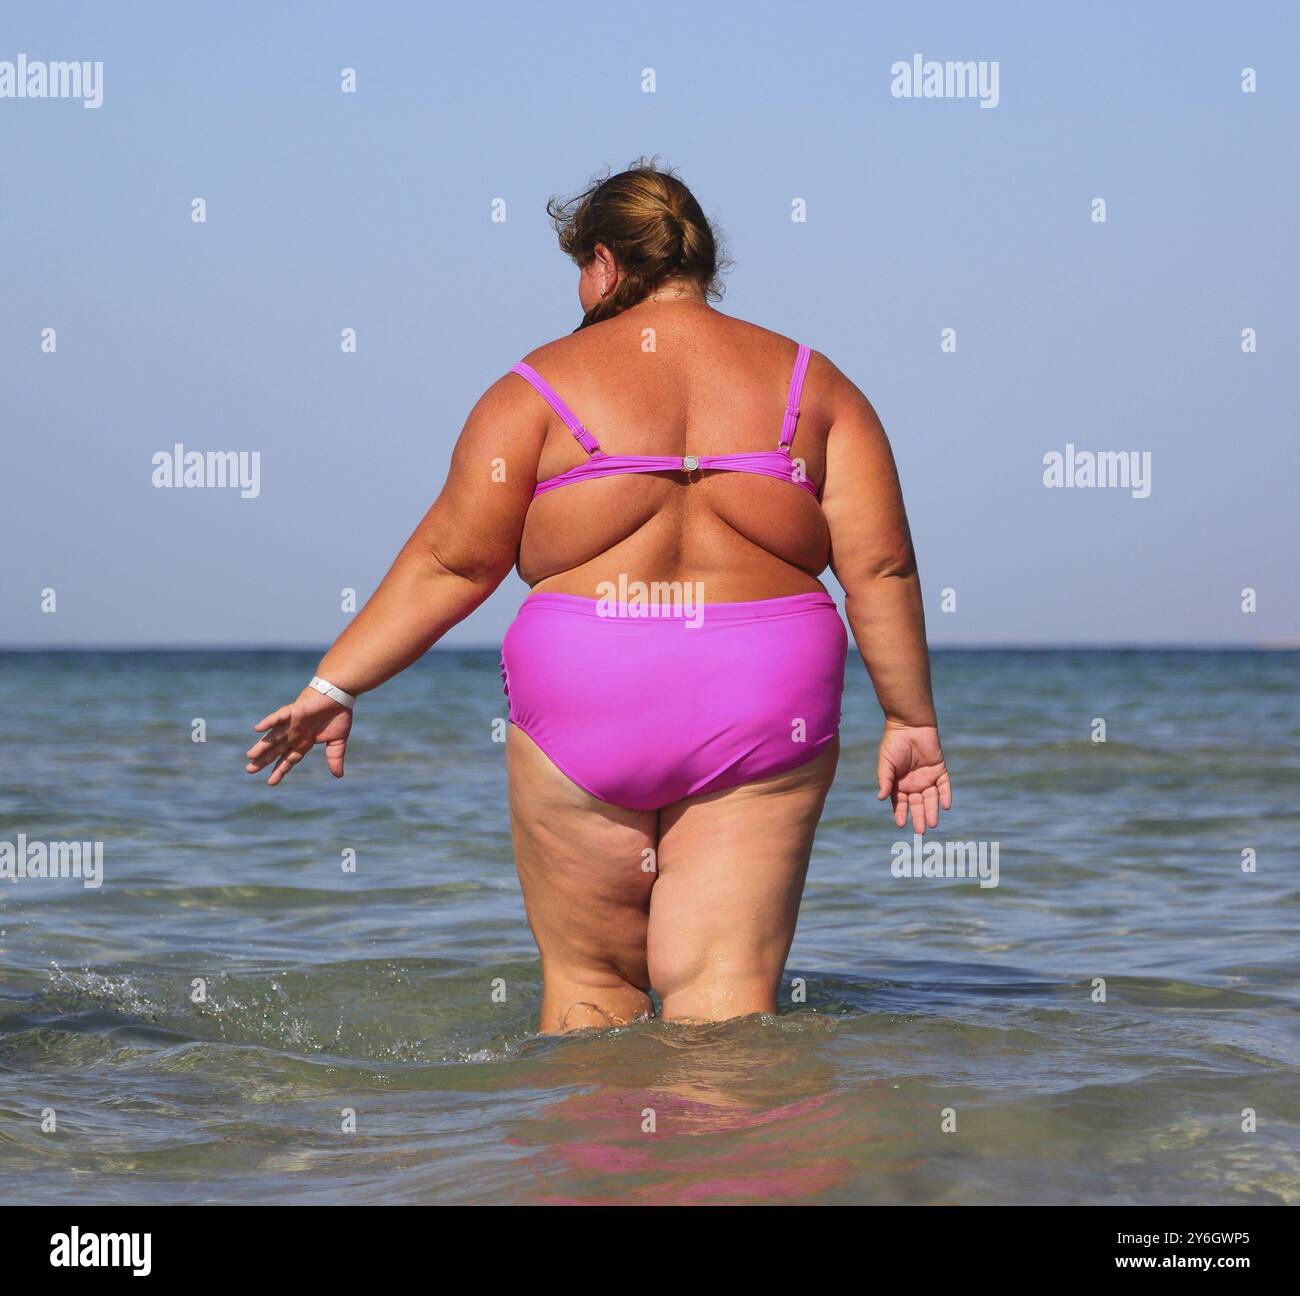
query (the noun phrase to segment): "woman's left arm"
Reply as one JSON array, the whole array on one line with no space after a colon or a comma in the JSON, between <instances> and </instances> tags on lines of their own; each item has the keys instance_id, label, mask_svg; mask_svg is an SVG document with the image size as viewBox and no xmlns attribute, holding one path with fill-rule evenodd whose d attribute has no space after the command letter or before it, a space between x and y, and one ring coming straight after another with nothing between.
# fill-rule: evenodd
<instances>
[{"instance_id":1,"label":"woman's left arm","mask_svg":"<svg viewBox=\"0 0 1300 1296\"><path fill-rule=\"evenodd\" d=\"M380 586L322 659L316 674L333 685L355 696L373 689L417 660L452 627L467 617L496 589L514 565L546 429L545 406L527 397L523 382L508 375L492 386L474 407L454 450L447 481L435 502L401 550ZM353 716L350 709L307 686L293 703L275 710L254 727L263 737L248 751L247 773L256 773L273 764L268 784L274 786L317 744L325 744L328 767L336 777L343 777L345 748Z\"/></svg>"}]
</instances>

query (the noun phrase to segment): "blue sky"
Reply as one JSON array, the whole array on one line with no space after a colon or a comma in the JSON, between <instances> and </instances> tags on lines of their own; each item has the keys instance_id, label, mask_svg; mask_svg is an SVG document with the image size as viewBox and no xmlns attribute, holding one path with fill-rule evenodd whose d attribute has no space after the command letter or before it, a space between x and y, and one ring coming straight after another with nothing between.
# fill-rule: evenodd
<instances>
[{"instance_id":1,"label":"blue sky","mask_svg":"<svg viewBox=\"0 0 1300 1296\"><path fill-rule=\"evenodd\" d=\"M899 459L936 644L1246 644L1300 641L1296 571L1297 139L1300 26L1294 5L783 4L618 6L604 11L522 4L37 4L7 4L0 60L102 60L104 104L0 98L0 362L5 496L0 525L0 645L326 645L343 626L339 589L369 593L443 481L449 449L477 395L524 353L577 323L575 276L543 214L547 196L575 191L600 167L656 152L677 168L724 230L734 261L723 309L794 336L830 356L876 403ZM260 452L261 492L155 489L151 458L179 441L188 448ZM1000 103L891 97L891 63L924 58L998 61ZM1045 488L1042 456L1067 447L1151 454L1151 492ZM514 577L446 643L496 644L526 589ZM340 93L341 68L357 69L357 94ZM358 353L341 354L344 327L358 329ZM1241 612L1242 588L1258 590L1258 611ZM1242 354L1242 328L1257 330L1257 353ZM1241 92L1244 67L1257 69L1258 92ZM207 223L191 222L193 198L207 200ZM44 328L57 329L57 352L41 353ZM956 329L956 353L940 351L942 329ZM56 590L57 612L41 612L44 588Z\"/></svg>"}]
</instances>

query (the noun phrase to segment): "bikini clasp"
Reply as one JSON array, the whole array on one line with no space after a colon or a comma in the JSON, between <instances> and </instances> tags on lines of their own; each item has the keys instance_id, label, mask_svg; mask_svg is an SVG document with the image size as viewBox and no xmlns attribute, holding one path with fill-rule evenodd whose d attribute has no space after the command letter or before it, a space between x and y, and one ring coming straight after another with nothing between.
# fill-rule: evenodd
<instances>
[{"instance_id":1,"label":"bikini clasp","mask_svg":"<svg viewBox=\"0 0 1300 1296\"><path fill-rule=\"evenodd\" d=\"M700 465L700 461L698 457L693 455L685 455L682 460L682 470L689 473L698 469Z\"/></svg>"}]
</instances>

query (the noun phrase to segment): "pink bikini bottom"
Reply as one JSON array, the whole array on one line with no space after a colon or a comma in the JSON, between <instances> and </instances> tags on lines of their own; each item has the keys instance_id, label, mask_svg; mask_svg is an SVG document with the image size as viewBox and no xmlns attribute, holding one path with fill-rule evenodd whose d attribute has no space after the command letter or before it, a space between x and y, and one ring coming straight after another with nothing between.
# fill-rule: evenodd
<instances>
[{"instance_id":1,"label":"pink bikini bottom","mask_svg":"<svg viewBox=\"0 0 1300 1296\"><path fill-rule=\"evenodd\" d=\"M701 604L688 611L604 603L563 593L530 594L505 635L500 666L512 723L525 732L568 779L600 800L634 810L657 810L687 797L723 790L795 768L813 759L838 733L848 636L833 599L823 591L751 602Z\"/></svg>"}]
</instances>

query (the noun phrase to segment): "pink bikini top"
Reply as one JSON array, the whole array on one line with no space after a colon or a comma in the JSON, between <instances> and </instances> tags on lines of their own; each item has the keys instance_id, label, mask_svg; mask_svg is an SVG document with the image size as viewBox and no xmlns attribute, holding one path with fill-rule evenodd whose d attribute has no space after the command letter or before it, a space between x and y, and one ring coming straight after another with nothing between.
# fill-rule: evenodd
<instances>
[{"instance_id":1,"label":"pink bikini top","mask_svg":"<svg viewBox=\"0 0 1300 1296\"><path fill-rule=\"evenodd\" d=\"M571 483L627 473L718 471L746 472L792 482L817 497L817 487L803 476L800 466L792 459L790 450L799 416L799 402L810 355L809 347L799 344L777 449L721 455L647 456L607 455L559 396L535 369L522 361L510 370L524 378L548 403L589 455L587 461L559 475L537 483L533 498Z\"/></svg>"}]
</instances>

